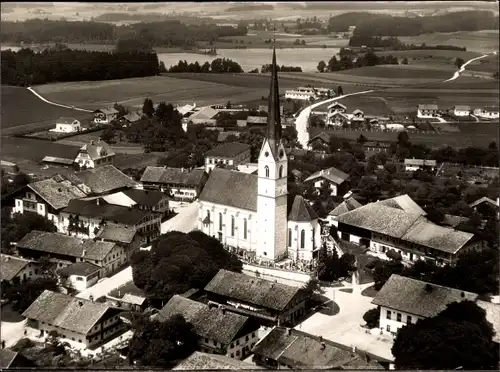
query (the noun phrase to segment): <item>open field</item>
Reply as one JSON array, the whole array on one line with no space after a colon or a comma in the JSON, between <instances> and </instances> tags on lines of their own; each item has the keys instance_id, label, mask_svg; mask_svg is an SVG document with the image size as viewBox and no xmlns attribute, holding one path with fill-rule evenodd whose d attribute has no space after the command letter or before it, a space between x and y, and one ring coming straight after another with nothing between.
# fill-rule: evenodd
<instances>
[{"instance_id":1,"label":"open field","mask_svg":"<svg viewBox=\"0 0 500 372\"><path fill-rule=\"evenodd\" d=\"M487 57L480 60L477 60L468 65L467 64L466 70L482 72L494 73L499 71L499 66L500 60L498 55L492 55Z\"/></svg>"},{"instance_id":2,"label":"open field","mask_svg":"<svg viewBox=\"0 0 500 372\"><path fill-rule=\"evenodd\" d=\"M75 158L79 150L79 147L66 145L49 141L34 139L11 137L2 137L0 153L3 159L8 160L7 158L18 159L24 159L38 162L46 156L50 156L68 158ZM15 160L9 160L15 162Z\"/></svg>"},{"instance_id":3,"label":"open field","mask_svg":"<svg viewBox=\"0 0 500 372\"><path fill-rule=\"evenodd\" d=\"M391 55L399 59L408 58L410 63L415 57L415 61L426 60L430 63L434 63L443 61L454 62L457 57L467 60L480 56L482 53L471 51L447 50L425 49L421 50L399 50L377 51L376 52L377 55Z\"/></svg>"},{"instance_id":4,"label":"open field","mask_svg":"<svg viewBox=\"0 0 500 372\"><path fill-rule=\"evenodd\" d=\"M122 169L132 168L135 169L141 169L148 166L158 166L158 160L166 156L166 153L144 153L142 154L117 154L115 158L114 164L117 168Z\"/></svg>"},{"instance_id":5,"label":"open field","mask_svg":"<svg viewBox=\"0 0 500 372\"><path fill-rule=\"evenodd\" d=\"M365 115L382 116L387 116L392 113L385 99L382 98L375 95L359 95L355 96L351 96L343 98L338 101L347 107L347 112L350 113L357 109L361 109ZM315 110L320 111L326 111L329 104L319 105Z\"/></svg>"},{"instance_id":6,"label":"open field","mask_svg":"<svg viewBox=\"0 0 500 372\"><path fill-rule=\"evenodd\" d=\"M412 78L421 80L446 79L453 75L455 68L434 68L434 66L397 65L381 65L379 66L371 66L356 68L338 72L336 74L356 76L367 78L384 78L390 81L397 79L410 79Z\"/></svg>"},{"instance_id":7,"label":"open field","mask_svg":"<svg viewBox=\"0 0 500 372\"><path fill-rule=\"evenodd\" d=\"M489 53L492 51L499 49L499 30L492 30L490 31L465 31L449 33L442 33L424 34L416 36L412 36L398 37L403 43L420 45L424 43L428 45L451 45L468 48L466 50L481 53Z\"/></svg>"},{"instance_id":8,"label":"open field","mask_svg":"<svg viewBox=\"0 0 500 372\"><path fill-rule=\"evenodd\" d=\"M51 105L44 102L26 89L21 87L1 86L1 123L2 135L13 134L11 130L21 130L25 131L55 127L55 120L60 117L64 116L68 116L76 118L82 121L90 119L91 114L71 109Z\"/></svg>"}]
</instances>

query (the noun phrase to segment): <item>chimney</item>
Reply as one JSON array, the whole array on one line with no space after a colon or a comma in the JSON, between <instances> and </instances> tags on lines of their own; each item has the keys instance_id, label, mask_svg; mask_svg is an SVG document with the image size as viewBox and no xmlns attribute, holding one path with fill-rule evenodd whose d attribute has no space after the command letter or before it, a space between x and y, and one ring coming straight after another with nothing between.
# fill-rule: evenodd
<instances>
[{"instance_id":1,"label":"chimney","mask_svg":"<svg viewBox=\"0 0 500 372\"><path fill-rule=\"evenodd\" d=\"M323 342L321 342L321 346L320 349L323 350L326 348L326 344Z\"/></svg>"},{"instance_id":2,"label":"chimney","mask_svg":"<svg viewBox=\"0 0 500 372\"><path fill-rule=\"evenodd\" d=\"M98 205L99 207L100 203L99 198L97 198L96 201L96 205Z\"/></svg>"}]
</instances>

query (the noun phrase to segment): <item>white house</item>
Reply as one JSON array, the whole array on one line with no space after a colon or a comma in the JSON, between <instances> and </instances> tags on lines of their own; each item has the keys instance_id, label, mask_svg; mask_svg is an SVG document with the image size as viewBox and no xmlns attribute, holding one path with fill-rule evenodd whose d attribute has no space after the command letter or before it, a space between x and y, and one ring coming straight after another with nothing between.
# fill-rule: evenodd
<instances>
[{"instance_id":1,"label":"white house","mask_svg":"<svg viewBox=\"0 0 500 372\"><path fill-rule=\"evenodd\" d=\"M81 147L79 152L75 160L78 165L83 168L95 168L99 166L113 164L114 159L116 154L107 143L99 139L96 143L92 140L87 144Z\"/></svg>"},{"instance_id":2,"label":"white house","mask_svg":"<svg viewBox=\"0 0 500 372\"><path fill-rule=\"evenodd\" d=\"M453 115L458 117L462 117L469 116L470 114L471 109L470 106L466 105L455 105L453 111Z\"/></svg>"},{"instance_id":3,"label":"white house","mask_svg":"<svg viewBox=\"0 0 500 372\"><path fill-rule=\"evenodd\" d=\"M417 117L420 118L433 118L437 116L438 110L438 106L434 104L419 104L418 106L417 113Z\"/></svg>"},{"instance_id":4,"label":"white house","mask_svg":"<svg viewBox=\"0 0 500 372\"><path fill-rule=\"evenodd\" d=\"M410 159L409 158L404 160L405 168L406 171L414 171L426 169L426 168L432 170L433 172L436 168L437 163L436 160L418 159L414 158Z\"/></svg>"},{"instance_id":5,"label":"white house","mask_svg":"<svg viewBox=\"0 0 500 372\"><path fill-rule=\"evenodd\" d=\"M321 170L315 173L306 179L304 183L314 182L314 186L317 192L321 192L324 183L326 183L330 190L330 195L334 196L346 194L348 186L346 181L349 177L349 175L336 168L332 167L327 169Z\"/></svg>"},{"instance_id":6,"label":"white house","mask_svg":"<svg viewBox=\"0 0 500 372\"><path fill-rule=\"evenodd\" d=\"M326 88L304 87L298 87L297 89L287 90L285 93L285 98L295 100L310 100L312 96L313 99L332 97L336 94L330 89Z\"/></svg>"},{"instance_id":7,"label":"white house","mask_svg":"<svg viewBox=\"0 0 500 372\"><path fill-rule=\"evenodd\" d=\"M209 173L217 166L236 166L242 164L249 163L251 159L251 149L250 145L236 142L228 142L210 150L205 153L205 172Z\"/></svg>"},{"instance_id":8,"label":"white house","mask_svg":"<svg viewBox=\"0 0 500 372\"><path fill-rule=\"evenodd\" d=\"M56 126L55 128L50 130L50 131L66 133L70 133L77 132L81 130L81 125L80 121L76 120L75 118L65 117L60 117L60 118L56 120Z\"/></svg>"},{"instance_id":9,"label":"white house","mask_svg":"<svg viewBox=\"0 0 500 372\"><path fill-rule=\"evenodd\" d=\"M97 283L100 277L101 267L96 265L89 262L77 262L69 265L59 270L58 273L60 277L64 278L63 282L63 286L74 288L76 291L81 292Z\"/></svg>"},{"instance_id":10,"label":"white house","mask_svg":"<svg viewBox=\"0 0 500 372\"><path fill-rule=\"evenodd\" d=\"M499 111L498 107L492 106L488 107L486 107L479 109L475 109L474 111L474 115L483 119L498 119L499 117Z\"/></svg>"},{"instance_id":11,"label":"white house","mask_svg":"<svg viewBox=\"0 0 500 372\"><path fill-rule=\"evenodd\" d=\"M458 289L446 287L393 274L376 295L371 303L380 307L380 314L379 327L381 331L387 334L396 334L399 329L408 324L413 324L422 319L436 316L450 304L454 302L460 302L466 300L475 301L479 298L476 293L462 291Z\"/></svg>"},{"instance_id":12,"label":"white house","mask_svg":"<svg viewBox=\"0 0 500 372\"><path fill-rule=\"evenodd\" d=\"M109 124L118 117L118 112L115 108L111 107L100 109L94 111L93 114L94 114L94 118L93 122L96 124Z\"/></svg>"}]
</instances>

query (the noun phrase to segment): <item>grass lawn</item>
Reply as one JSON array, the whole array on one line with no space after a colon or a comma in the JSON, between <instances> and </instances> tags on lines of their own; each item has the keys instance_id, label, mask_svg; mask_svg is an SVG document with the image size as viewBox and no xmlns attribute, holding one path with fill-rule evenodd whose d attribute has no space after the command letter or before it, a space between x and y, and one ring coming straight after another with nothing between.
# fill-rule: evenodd
<instances>
[{"instance_id":1,"label":"grass lawn","mask_svg":"<svg viewBox=\"0 0 500 372\"><path fill-rule=\"evenodd\" d=\"M50 156L68 158L75 158L79 150L79 146L71 146L44 140L12 137L2 137L1 144L0 153L2 157L8 157L14 159L24 159L34 161L39 161L46 156Z\"/></svg>"},{"instance_id":2,"label":"grass lawn","mask_svg":"<svg viewBox=\"0 0 500 372\"><path fill-rule=\"evenodd\" d=\"M452 76L455 70L454 68L434 68L430 66L398 65L382 65L378 66L373 66L357 68L352 69L339 72L337 73L344 75L348 75L372 78L374 77L379 78L383 78L391 80L398 79L417 79L421 80L426 79L446 79Z\"/></svg>"},{"instance_id":3,"label":"grass lawn","mask_svg":"<svg viewBox=\"0 0 500 372\"><path fill-rule=\"evenodd\" d=\"M477 60L473 62L466 66L466 70L482 72L494 73L499 71L499 65L500 61L498 55L492 55L479 60Z\"/></svg>"},{"instance_id":4,"label":"grass lawn","mask_svg":"<svg viewBox=\"0 0 500 372\"><path fill-rule=\"evenodd\" d=\"M120 169L125 169L130 168L137 169L141 169L148 166L157 166L157 161L167 155L164 153L158 153L136 154L120 154L122 153L116 155L114 163L115 166Z\"/></svg>"},{"instance_id":5,"label":"grass lawn","mask_svg":"<svg viewBox=\"0 0 500 372\"><path fill-rule=\"evenodd\" d=\"M374 298L378 292L379 291L375 290L374 286L372 286L365 288L361 293L361 295L368 297Z\"/></svg>"}]
</instances>

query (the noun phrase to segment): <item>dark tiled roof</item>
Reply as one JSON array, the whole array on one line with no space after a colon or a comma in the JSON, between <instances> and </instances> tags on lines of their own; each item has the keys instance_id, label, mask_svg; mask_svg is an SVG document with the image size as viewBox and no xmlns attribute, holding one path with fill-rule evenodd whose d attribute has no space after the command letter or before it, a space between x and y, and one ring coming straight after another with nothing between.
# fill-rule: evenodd
<instances>
[{"instance_id":1,"label":"dark tiled roof","mask_svg":"<svg viewBox=\"0 0 500 372\"><path fill-rule=\"evenodd\" d=\"M128 227L123 225L108 223L103 227L101 228L96 236L97 238L102 239L106 241L118 242L123 243L131 243L138 232L132 227Z\"/></svg>"},{"instance_id":2,"label":"dark tiled roof","mask_svg":"<svg viewBox=\"0 0 500 372\"><path fill-rule=\"evenodd\" d=\"M205 288L205 291L232 298L237 300L269 309L278 310L283 310L299 292L300 288L295 287L258 278L221 269Z\"/></svg>"},{"instance_id":3,"label":"dark tiled roof","mask_svg":"<svg viewBox=\"0 0 500 372\"><path fill-rule=\"evenodd\" d=\"M90 188L92 193L99 194L109 193L118 189L135 187L138 184L132 179L116 168L112 165L107 165L93 169L90 169L76 173L74 181L78 185L78 181Z\"/></svg>"},{"instance_id":4,"label":"dark tiled roof","mask_svg":"<svg viewBox=\"0 0 500 372\"><path fill-rule=\"evenodd\" d=\"M31 261L21 258L9 255L1 254L0 257L0 280L5 280L10 281L23 269L31 263Z\"/></svg>"},{"instance_id":5,"label":"dark tiled roof","mask_svg":"<svg viewBox=\"0 0 500 372\"><path fill-rule=\"evenodd\" d=\"M425 110L437 110L438 108L438 106L434 104L419 104L418 107L418 109Z\"/></svg>"},{"instance_id":6,"label":"dark tiled roof","mask_svg":"<svg viewBox=\"0 0 500 372\"><path fill-rule=\"evenodd\" d=\"M318 218L318 216L311 206L306 202L302 196L298 195L295 198L288 217L288 221L301 222L308 222Z\"/></svg>"},{"instance_id":7,"label":"dark tiled roof","mask_svg":"<svg viewBox=\"0 0 500 372\"><path fill-rule=\"evenodd\" d=\"M225 157L230 158L235 157L242 153L251 149L249 145L237 142L229 142L212 149L206 152L204 156L217 157Z\"/></svg>"},{"instance_id":8,"label":"dark tiled roof","mask_svg":"<svg viewBox=\"0 0 500 372\"><path fill-rule=\"evenodd\" d=\"M119 112L113 107L108 107L100 109L94 111L94 113L98 113L99 112L103 113L107 115L112 114L116 114Z\"/></svg>"},{"instance_id":9,"label":"dark tiled roof","mask_svg":"<svg viewBox=\"0 0 500 372\"><path fill-rule=\"evenodd\" d=\"M6 348L0 350L0 368L5 369L9 368L12 363L18 354L18 353Z\"/></svg>"},{"instance_id":10,"label":"dark tiled roof","mask_svg":"<svg viewBox=\"0 0 500 372\"><path fill-rule=\"evenodd\" d=\"M379 306L382 306L423 317L431 317L435 316L446 308L450 304L454 302L459 302L463 300L469 300L473 301L477 300L478 295L474 293L462 291L458 289L441 286L393 274L373 299L372 303Z\"/></svg>"},{"instance_id":11,"label":"dark tiled roof","mask_svg":"<svg viewBox=\"0 0 500 372\"><path fill-rule=\"evenodd\" d=\"M470 106L466 105L455 105L454 108L455 110L464 111L470 111Z\"/></svg>"},{"instance_id":12,"label":"dark tiled roof","mask_svg":"<svg viewBox=\"0 0 500 372\"><path fill-rule=\"evenodd\" d=\"M326 340L321 341L316 337L312 335L294 330L288 330L282 327L275 327L271 332L256 345L253 350L255 354L259 355L289 366L299 369L309 368L314 369L327 369L338 368L355 360L360 359L360 356L350 351L339 348Z\"/></svg>"},{"instance_id":13,"label":"dark tiled roof","mask_svg":"<svg viewBox=\"0 0 500 372\"><path fill-rule=\"evenodd\" d=\"M111 147L105 142L100 140L96 142L92 141L88 144L86 144L79 149L82 151L87 152L91 159L95 160L109 156L114 156L115 154Z\"/></svg>"},{"instance_id":14,"label":"dark tiled roof","mask_svg":"<svg viewBox=\"0 0 500 372\"><path fill-rule=\"evenodd\" d=\"M242 361L222 355L204 353L196 351L192 355L185 359L172 370L217 370L224 369L226 370L255 369L259 368L251 364L248 364Z\"/></svg>"},{"instance_id":15,"label":"dark tiled roof","mask_svg":"<svg viewBox=\"0 0 500 372\"><path fill-rule=\"evenodd\" d=\"M329 213L329 215L334 216L338 216L358 208L362 206L362 204L352 197L349 197L349 198L345 200L341 203Z\"/></svg>"},{"instance_id":16,"label":"dark tiled roof","mask_svg":"<svg viewBox=\"0 0 500 372\"><path fill-rule=\"evenodd\" d=\"M311 181L316 179L321 178L328 180L335 184L339 185L349 178L349 175L334 167L332 167L327 169L318 171L306 179L305 182Z\"/></svg>"},{"instance_id":17,"label":"dark tiled roof","mask_svg":"<svg viewBox=\"0 0 500 372\"><path fill-rule=\"evenodd\" d=\"M406 194L398 196L377 202L382 205L403 210L408 212L422 215L426 215L426 212L415 202Z\"/></svg>"},{"instance_id":18,"label":"dark tiled roof","mask_svg":"<svg viewBox=\"0 0 500 372\"><path fill-rule=\"evenodd\" d=\"M321 133L315 136L310 139L309 143L315 140L320 140L326 143L328 143L330 139L331 136L328 133L322 132Z\"/></svg>"},{"instance_id":19,"label":"dark tiled roof","mask_svg":"<svg viewBox=\"0 0 500 372\"><path fill-rule=\"evenodd\" d=\"M241 209L257 211L257 193L258 179L257 175L223 169L215 168L211 173L205 186L198 200L212 203L229 206Z\"/></svg>"},{"instance_id":20,"label":"dark tiled roof","mask_svg":"<svg viewBox=\"0 0 500 372\"><path fill-rule=\"evenodd\" d=\"M94 260L103 260L109 252L115 247L115 243L111 242L97 241L90 239L82 239L58 233L52 233L40 231L31 231L20 240L17 245L18 248L24 248L49 253L65 255L73 257L83 257Z\"/></svg>"},{"instance_id":21,"label":"dark tiled roof","mask_svg":"<svg viewBox=\"0 0 500 372\"><path fill-rule=\"evenodd\" d=\"M179 184L189 186L199 186L202 182L205 171L202 169L194 169L192 170L180 168L176 168L158 167L148 166L141 177L141 182L165 184Z\"/></svg>"},{"instance_id":22,"label":"dark tiled roof","mask_svg":"<svg viewBox=\"0 0 500 372\"><path fill-rule=\"evenodd\" d=\"M174 295L170 300L159 312L160 318L167 319L177 314L183 315L186 320L193 324L195 332L201 337L208 338L227 345L232 342L238 333L243 327L247 321L248 317L220 309L216 307L211 308L207 305L200 302L194 301L178 295Z\"/></svg>"},{"instance_id":23,"label":"dark tiled roof","mask_svg":"<svg viewBox=\"0 0 500 372\"><path fill-rule=\"evenodd\" d=\"M63 268L58 271L60 275L72 275L87 276L92 274L100 270L100 267L96 265L86 262L77 262Z\"/></svg>"},{"instance_id":24,"label":"dark tiled roof","mask_svg":"<svg viewBox=\"0 0 500 372\"><path fill-rule=\"evenodd\" d=\"M66 179L59 181L53 178L48 179L29 184L28 187L32 190L55 209L58 210L67 206L72 199L84 197L87 195Z\"/></svg>"},{"instance_id":25,"label":"dark tiled roof","mask_svg":"<svg viewBox=\"0 0 500 372\"><path fill-rule=\"evenodd\" d=\"M166 195L163 192L154 190L129 189L122 192L139 205L143 206L152 207L156 206Z\"/></svg>"},{"instance_id":26,"label":"dark tiled roof","mask_svg":"<svg viewBox=\"0 0 500 372\"><path fill-rule=\"evenodd\" d=\"M135 122L141 119L141 115L137 114L139 113L132 112L124 116L123 118L130 122Z\"/></svg>"},{"instance_id":27,"label":"dark tiled roof","mask_svg":"<svg viewBox=\"0 0 500 372\"><path fill-rule=\"evenodd\" d=\"M62 212L81 216L99 218L114 223L119 223L127 225L134 225L140 222L144 217L156 213L136 208L110 204L106 204L103 200L98 205L96 200L75 200L70 201L69 206L62 210Z\"/></svg>"},{"instance_id":28,"label":"dark tiled roof","mask_svg":"<svg viewBox=\"0 0 500 372\"><path fill-rule=\"evenodd\" d=\"M82 334L86 334L102 317L110 308L108 305L84 299L72 297L72 296L45 290L28 308L22 315L26 318L44 322L61 328Z\"/></svg>"}]
</instances>

